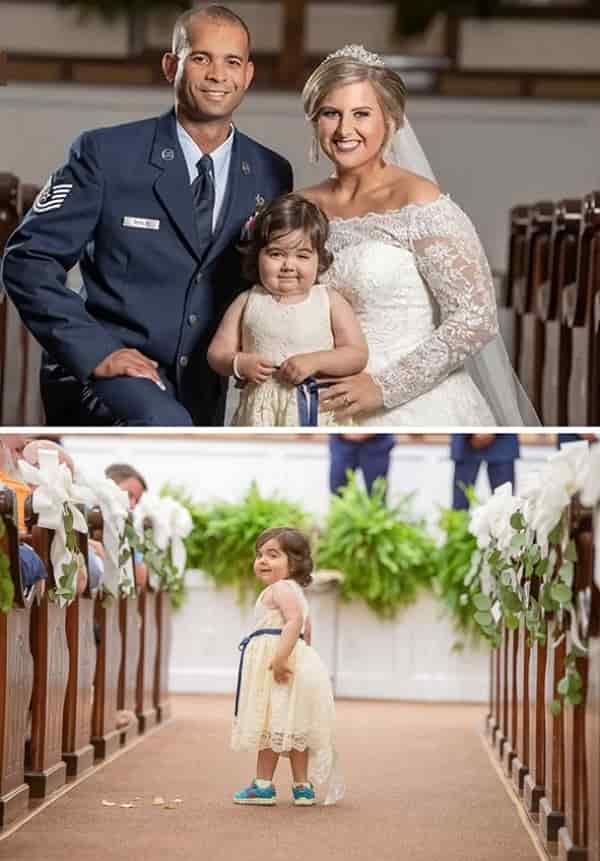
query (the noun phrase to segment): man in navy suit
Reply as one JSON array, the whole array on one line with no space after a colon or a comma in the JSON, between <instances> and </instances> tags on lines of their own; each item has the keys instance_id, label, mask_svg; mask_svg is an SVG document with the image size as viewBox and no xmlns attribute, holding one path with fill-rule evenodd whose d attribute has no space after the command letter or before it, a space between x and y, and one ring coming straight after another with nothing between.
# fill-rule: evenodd
<instances>
[{"instance_id":1,"label":"man in navy suit","mask_svg":"<svg viewBox=\"0 0 600 861\"><path fill-rule=\"evenodd\" d=\"M497 434L453 434L451 442L451 458L455 463L453 489L453 509L467 509L469 504L460 485L474 485L482 463L486 462L489 482L492 490L508 481L514 486L515 473L514 464L520 453L518 435L505 433Z\"/></svg>"},{"instance_id":2,"label":"man in navy suit","mask_svg":"<svg viewBox=\"0 0 600 861\"><path fill-rule=\"evenodd\" d=\"M225 383L207 367L206 350L223 312L244 285L235 248L244 224L262 203L292 189L292 172L288 161L234 129L231 121L253 78L249 33L243 20L225 7L214 5L184 13L175 24L172 51L163 56L162 70L174 89L175 109L159 117L83 133L72 146L67 163L53 174L26 217L8 242L2 269L3 282L26 324L46 350L41 387L49 425L101 424L177 426L222 424ZM80 261L85 295L79 295L66 286L67 271Z\"/></svg>"},{"instance_id":3,"label":"man in navy suit","mask_svg":"<svg viewBox=\"0 0 600 861\"><path fill-rule=\"evenodd\" d=\"M340 489L347 484L347 470L355 471L361 469L367 490L370 495L375 480L379 477L388 478L392 450L395 444L395 435L388 433L358 433L354 434L329 434L330 462L330 487L331 493L338 493Z\"/></svg>"}]
</instances>

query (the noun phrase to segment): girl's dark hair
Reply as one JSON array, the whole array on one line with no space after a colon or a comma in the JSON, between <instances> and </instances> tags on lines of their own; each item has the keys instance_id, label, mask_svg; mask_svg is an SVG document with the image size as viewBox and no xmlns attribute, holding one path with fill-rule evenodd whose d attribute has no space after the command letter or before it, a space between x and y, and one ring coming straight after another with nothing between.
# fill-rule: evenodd
<instances>
[{"instance_id":1,"label":"girl's dark hair","mask_svg":"<svg viewBox=\"0 0 600 861\"><path fill-rule=\"evenodd\" d=\"M288 559L289 579L295 580L302 587L308 586L312 581L311 572L313 568L313 563L309 541L304 534L295 528L285 527L275 527L264 530L257 538L255 546L257 551L267 542L272 539L276 540Z\"/></svg>"},{"instance_id":2,"label":"girl's dark hair","mask_svg":"<svg viewBox=\"0 0 600 861\"><path fill-rule=\"evenodd\" d=\"M296 230L301 230L309 236L312 247L316 250L318 257L318 274L322 275L329 267L333 260L333 255L325 248L329 233L329 223L327 217L318 206L296 193L290 193L275 199L259 212L250 228L248 238L239 244L238 249L242 255L242 265L243 273L247 279L255 283L259 281L258 262L259 254L274 238L286 235Z\"/></svg>"}]
</instances>

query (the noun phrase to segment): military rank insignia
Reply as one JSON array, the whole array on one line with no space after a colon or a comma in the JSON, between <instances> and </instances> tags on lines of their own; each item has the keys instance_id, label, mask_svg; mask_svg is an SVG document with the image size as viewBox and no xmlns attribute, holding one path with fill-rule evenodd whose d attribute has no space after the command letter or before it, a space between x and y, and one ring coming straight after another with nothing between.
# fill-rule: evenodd
<instances>
[{"instance_id":1,"label":"military rank insignia","mask_svg":"<svg viewBox=\"0 0 600 861\"><path fill-rule=\"evenodd\" d=\"M71 191L73 187L72 183L55 183L52 175L38 195L33 205L33 211L39 214L43 214L50 211L60 209Z\"/></svg>"}]
</instances>

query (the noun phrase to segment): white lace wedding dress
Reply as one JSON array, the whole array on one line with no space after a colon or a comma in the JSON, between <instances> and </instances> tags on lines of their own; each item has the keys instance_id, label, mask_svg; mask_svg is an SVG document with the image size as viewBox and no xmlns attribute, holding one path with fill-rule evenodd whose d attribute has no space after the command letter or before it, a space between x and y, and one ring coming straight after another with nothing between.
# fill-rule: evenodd
<instances>
[{"instance_id":1,"label":"white lace wedding dress","mask_svg":"<svg viewBox=\"0 0 600 861\"><path fill-rule=\"evenodd\" d=\"M462 364L499 333L493 282L485 254L470 220L448 196L443 195L431 203L406 205L402 209L345 219L331 218L329 245L335 260L324 279L350 302L362 326L370 350L367 370L382 389L385 407L372 414L357 417L360 425L413 426L486 426L498 424L487 402Z\"/></svg>"}]
</instances>

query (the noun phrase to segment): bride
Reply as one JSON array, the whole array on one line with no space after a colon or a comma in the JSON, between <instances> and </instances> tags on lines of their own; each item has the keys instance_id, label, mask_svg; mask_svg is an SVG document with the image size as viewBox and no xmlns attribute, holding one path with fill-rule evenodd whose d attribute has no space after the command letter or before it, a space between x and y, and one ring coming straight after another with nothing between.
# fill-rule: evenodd
<instances>
[{"instance_id":1,"label":"bride","mask_svg":"<svg viewBox=\"0 0 600 861\"><path fill-rule=\"evenodd\" d=\"M304 110L314 129L313 160L322 152L336 167L333 177L300 192L321 207L330 219L329 247L335 256L327 280L351 303L367 338L370 357L366 372L339 380L321 393L321 409L335 411L338 422L392 426L444 425L467 426L536 424L540 423L515 378L500 337L493 283L486 257L470 220L434 181L420 174L428 172L428 164L405 118L406 91L402 79L362 46L350 45L329 56L314 70L303 90ZM394 153L402 148L409 158Z\"/></svg>"}]
</instances>

